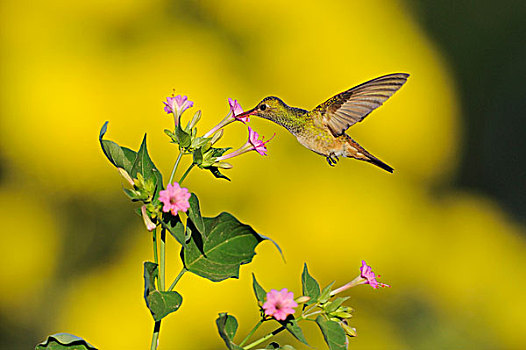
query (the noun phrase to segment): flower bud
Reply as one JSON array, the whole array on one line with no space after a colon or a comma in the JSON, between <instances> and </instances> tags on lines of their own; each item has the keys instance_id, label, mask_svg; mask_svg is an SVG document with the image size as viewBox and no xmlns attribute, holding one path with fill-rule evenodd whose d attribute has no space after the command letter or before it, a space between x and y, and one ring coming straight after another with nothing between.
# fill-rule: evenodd
<instances>
[{"instance_id":1,"label":"flower bud","mask_svg":"<svg viewBox=\"0 0 526 350\"><path fill-rule=\"evenodd\" d=\"M194 115L191 121L190 121L188 125L188 129L192 129L199 121L201 118L201 114L202 114L201 110L198 110Z\"/></svg>"},{"instance_id":2,"label":"flower bud","mask_svg":"<svg viewBox=\"0 0 526 350\"><path fill-rule=\"evenodd\" d=\"M299 304L305 303L309 301L311 298L308 296L302 296L298 297L295 301Z\"/></svg>"},{"instance_id":3,"label":"flower bud","mask_svg":"<svg viewBox=\"0 0 526 350\"><path fill-rule=\"evenodd\" d=\"M134 186L134 182L133 180L126 170L122 168L117 168L121 176L132 186Z\"/></svg>"},{"instance_id":4,"label":"flower bud","mask_svg":"<svg viewBox=\"0 0 526 350\"><path fill-rule=\"evenodd\" d=\"M223 136L223 129L221 129L215 133L212 137L211 141L210 141L212 146L214 144Z\"/></svg>"},{"instance_id":5,"label":"flower bud","mask_svg":"<svg viewBox=\"0 0 526 350\"><path fill-rule=\"evenodd\" d=\"M340 325L345 332L349 337L357 337L356 328L352 327L349 326L346 321L342 321L341 320Z\"/></svg>"},{"instance_id":6,"label":"flower bud","mask_svg":"<svg viewBox=\"0 0 526 350\"><path fill-rule=\"evenodd\" d=\"M225 169L229 169L233 168L233 165L229 163L225 162L217 162L219 163L215 163L214 166L220 168Z\"/></svg>"},{"instance_id":7,"label":"flower bud","mask_svg":"<svg viewBox=\"0 0 526 350\"><path fill-rule=\"evenodd\" d=\"M156 226L151 220L146 210L146 205L144 205L141 207L141 211L144 223L148 231L153 231L156 227Z\"/></svg>"}]
</instances>

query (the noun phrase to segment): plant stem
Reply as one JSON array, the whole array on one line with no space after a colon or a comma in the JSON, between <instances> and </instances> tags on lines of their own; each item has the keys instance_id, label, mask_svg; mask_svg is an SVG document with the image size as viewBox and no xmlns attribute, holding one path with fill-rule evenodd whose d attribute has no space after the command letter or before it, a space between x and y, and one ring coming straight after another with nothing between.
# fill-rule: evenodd
<instances>
[{"instance_id":1,"label":"plant stem","mask_svg":"<svg viewBox=\"0 0 526 350\"><path fill-rule=\"evenodd\" d=\"M160 291L164 291L165 289L165 250L166 232L165 228L162 228L161 231L160 254L159 275L159 287Z\"/></svg>"},{"instance_id":2,"label":"plant stem","mask_svg":"<svg viewBox=\"0 0 526 350\"><path fill-rule=\"evenodd\" d=\"M255 332L263 322L263 319L261 319L253 328L249 333L242 341L239 345L239 346L243 346L246 342Z\"/></svg>"},{"instance_id":3,"label":"plant stem","mask_svg":"<svg viewBox=\"0 0 526 350\"><path fill-rule=\"evenodd\" d=\"M168 184L171 184L175 174L177 168L182 157L183 154L184 153L180 151L176 161L172 170L170 178L168 182Z\"/></svg>"},{"instance_id":4,"label":"plant stem","mask_svg":"<svg viewBox=\"0 0 526 350\"><path fill-rule=\"evenodd\" d=\"M183 267L172 283L168 289L168 291L172 291L175 286L181 278L182 277L184 273L188 271L185 267Z\"/></svg>"},{"instance_id":5,"label":"plant stem","mask_svg":"<svg viewBox=\"0 0 526 350\"><path fill-rule=\"evenodd\" d=\"M275 335L285 330L285 327L283 326L269 333L258 340L244 347L242 348L246 350L247 350L252 348L269 339Z\"/></svg>"},{"instance_id":6,"label":"plant stem","mask_svg":"<svg viewBox=\"0 0 526 350\"><path fill-rule=\"evenodd\" d=\"M158 264L158 260L157 243L157 227L153 232L153 247L154 261L157 265Z\"/></svg>"},{"instance_id":7,"label":"plant stem","mask_svg":"<svg viewBox=\"0 0 526 350\"><path fill-rule=\"evenodd\" d=\"M151 350L156 350L158 345L159 339L159 335L161 323L161 321L156 321L158 322L155 322L153 333L152 335Z\"/></svg>"},{"instance_id":8,"label":"plant stem","mask_svg":"<svg viewBox=\"0 0 526 350\"><path fill-rule=\"evenodd\" d=\"M195 163L192 163L183 175L179 181L179 185L181 185L184 180L191 170L195 165Z\"/></svg>"}]
</instances>

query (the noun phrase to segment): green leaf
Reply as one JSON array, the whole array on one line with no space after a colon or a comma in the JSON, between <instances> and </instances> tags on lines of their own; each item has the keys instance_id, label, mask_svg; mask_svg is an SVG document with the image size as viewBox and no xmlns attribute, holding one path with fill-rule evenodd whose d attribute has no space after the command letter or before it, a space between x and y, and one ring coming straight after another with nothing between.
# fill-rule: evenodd
<instances>
[{"instance_id":1,"label":"green leaf","mask_svg":"<svg viewBox=\"0 0 526 350\"><path fill-rule=\"evenodd\" d=\"M213 218L203 218L204 228L200 234L197 229L193 231L187 246L182 249L181 253L184 265L190 271L200 276L215 282L221 281L228 278L238 278L240 265L251 262L254 255L256 246L265 239L249 226L241 223L229 213L224 212ZM189 223L193 222L189 219Z\"/></svg>"},{"instance_id":2,"label":"green leaf","mask_svg":"<svg viewBox=\"0 0 526 350\"><path fill-rule=\"evenodd\" d=\"M185 237L185 228L183 224L180 219L179 215L174 216L169 212L167 213L163 213L160 219L162 226L167 229L172 236L182 245L185 246L187 241Z\"/></svg>"},{"instance_id":3,"label":"green leaf","mask_svg":"<svg viewBox=\"0 0 526 350\"><path fill-rule=\"evenodd\" d=\"M166 135L170 137L172 143L174 143L178 144L178 140L176 136L171 130L165 129L164 131Z\"/></svg>"},{"instance_id":4,"label":"green leaf","mask_svg":"<svg viewBox=\"0 0 526 350\"><path fill-rule=\"evenodd\" d=\"M331 313L336 311L343 303L344 302L350 298L351 297L339 297L334 300L335 301L329 302L325 305L325 310L327 313Z\"/></svg>"},{"instance_id":5,"label":"green leaf","mask_svg":"<svg viewBox=\"0 0 526 350\"><path fill-rule=\"evenodd\" d=\"M180 124L179 123L175 130L175 133L179 142L180 146L183 148L187 148L190 146L191 142L191 135L184 130L182 129Z\"/></svg>"},{"instance_id":6,"label":"green leaf","mask_svg":"<svg viewBox=\"0 0 526 350\"><path fill-rule=\"evenodd\" d=\"M158 291L155 285L155 280L158 279L158 264L151 262L144 262L144 275L145 285L144 296L146 304L152 315L155 321L159 321L169 314L179 309L182 302L182 296L178 293L174 291Z\"/></svg>"},{"instance_id":7,"label":"green leaf","mask_svg":"<svg viewBox=\"0 0 526 350\"><path fill-rule=\"evenodd\" d=\"M119 168L123 168L126 172L131 173L134 161L135 161L137 153L128 148L119 146L118 144L112 141L102 139L107 131L108 121L106 121L100 130L99 139L102 149L105 155L108 159L115 167Z\"/></svg>"},{"instance_id":8,"label":"green leaf","mask_svg":"<svg viewBox=\"0 0 526 350\"><path fill-rule=\"evenodd\" d=\"M302 275L302 283L303 295L312 298L305 305L309 305L317 302L320 295L320 288L318 282L310 275L308 271L307 265L305 262L304 269Z\"/></svg>"},{"instance_id":9,"label":"green leaf","mask_svg":"<svg viewBox=\"0 0 526 350\"><path fill-rule=\"evenodd\" d=\"M324 288L320 294L319 298L319 302L323 303L327 302L330 298L331 289L334 283L334 281Z\"/></svg>"},{"instance_id":10,"label":"green leaf","mask_svg":"<svg viewBox=\"0 0 526 350\"><path fill-rule=\"evenodd\" d=\"M159 321L165 317L169 314L178 310L182 303L182 296L178 293L174 291L163 291L161 292L156 290L147 295L147 305L150 310L153 317L155 321Z\"/></svg>"},{"instance_id":11,"label":"green leaf","mask_svg":"<svg viewBox=\"0 0 526 350\"><path fill-rule=\"evenodd\" d=\"M316 319L316 323L317 323L330 350L346 350L348 344L345 332L338 322L332 321L326 319L320 315Z\"/></svg>"},{"instance_id":12,"label":"green leaf","mask_svg":"<svg viewBox=\"0 0 526 350\"><path fill-rule=\"evenodd\" d=\"M220 170L216 167L211 166L206 168L208 170L212 173L214 177L224 179L226 180L231 181L230 178L229 178L220 172Z\"/></svg>"},{"instance_id":13,"label":"green leaf","mask_svg":"<svg viewBox=\"0 0 526 350\"><path fill-rule=\"evenodd\" d=\"M145 134L136 158L132 168L130 174L133 178L137 178L137 174L139 173L143 176L145 180L153 180L153 182L157 188L157 192L163 188L163 181L162 176L160 172L156 167L152 161L148 153L146 142L146 134Z\"/></svg>"},{"instance_id":14,"label":"green leaf","mask_svg":"<svg viewBox=\"0 0 526 350\"><path fill-rule=\"evenodd\" d=\"M198 138L193 139L190 146L192 149L196 149L200 148L210 141L211 138L200 137L196 137Z\"/></svg>"},{"instance_id":15,"label":"green leaf","mask_svg":"<svg viewBox=\"0 0 526 350\"><path fill-rule=\"evenodd\" d=\"M277 321L283 326L298 340L305 344L310 346L307 342L307 341L302 331L297 322L297 320L292 317L289 316L285 321Z\"/></svg>"},{"instance_id":16,"label":"green leaf","mask_svg":"<svg viewBox=\"0 0 526 350\"><path fill-rule=\"evenodd\" d=\"M250 263L255 253L254 249L261 241L268 240L274 244L281 254L281 249L274 241L267 237L259 234L248 225L243 224L230 214L224 212L215 217L211 218L201 216L198 198L193 192L189 200L190 204L187 225L187 245L180 251L183 262L188 270L198 275L217 282L231 277L238 278L240 265Z\"/></svg>"},{"instance_id":17,"label":"green leaf","mask_svg":"<svg viewBox=\"0 0 526 350\"><path fill-rule=\"evenodd\" d=\"M200 233L203 233L205 230L204 222L202 217L200 211L199 201L197 197L194 193L192 193L189 202L188 216Z\"/></svg>"},{"instance_id":18,"label":"green leaf","mask_svg":"<svg viewBox=\"0 0 526 350\"><path fill-rule=\"evenodd\" d=\"M224 341L228 349L233 350L242 350L243 348L233 343L233 339L237 331L238 323L235 317L227 314L228 313L219 313L219 317L216 319L216 323L218 331L221 337Z\"/></svg>"},{"instance_id":19,"label":"green leaf","mask_svg":"<svg viewBox=\"0 0 526 350\"><path fill-rule=\"evenodd\" d=\"M83 339L74 335L66 333L56 333L58 334L51 335L43 342L39 344L35 347L35 350L45 350L43 349L52 350L98 350L94 346L90 344Z\"/></svg>"},{"instance_id":20,"label":"green leaf","mask_svg":"<svg viewBox=\"0 0 526 350\"><path fill-rule=\"evenodd\" d=\"M253 278L253 289L256 297L259 303L260 302L262 304L265 302L267 293L261 286L257 281L255 277L254 273L252 274Z\"/></svg>"}]
</instances>

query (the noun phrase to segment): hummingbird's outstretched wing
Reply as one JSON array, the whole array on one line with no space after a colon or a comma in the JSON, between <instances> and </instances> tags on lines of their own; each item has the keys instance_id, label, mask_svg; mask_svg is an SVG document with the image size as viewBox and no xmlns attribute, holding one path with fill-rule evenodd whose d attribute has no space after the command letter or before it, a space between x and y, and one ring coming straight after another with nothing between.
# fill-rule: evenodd
<instances>
[{"instance_id":1,"label":"hummingbird's outstretched wing","mask_svg":"<svg viewBox=\"0 0 526 350\"><path fill-rule=\"evenodd\" d=\"M403 73L395 73L376 78L336 95L318 106L313 111L313 115L316 123L329 127L332 133L336 137L342 135L348 128L358 122L362 121L367 115L380 106L404 84L409 76L409 74Z\"/></svg>"}]
</instances>

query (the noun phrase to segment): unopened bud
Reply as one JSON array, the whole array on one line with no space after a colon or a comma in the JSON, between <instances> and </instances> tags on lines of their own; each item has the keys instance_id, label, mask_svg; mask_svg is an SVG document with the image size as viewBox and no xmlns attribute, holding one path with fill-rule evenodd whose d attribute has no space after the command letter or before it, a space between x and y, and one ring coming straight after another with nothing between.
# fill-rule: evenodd
<instances>
[{"instance_id":1,"label":"unopened bud","mask_svg":"<svg viewBox=\"0 0 526 350\"><path fill-rule=\"evenodd\" d=\"M349 326L346 321L342 321L341 323L340 321L340 325L345 332L349 337L356 337L357 335L356 328L352 327Z\"/></svg>"},{"instance_id":2,"label":"unopened bud","mask_svg":"<svg viewBox=\"0 0 526 350\"><path fill-rule=\"evenodd\" d=\"M344 319L351 318L352 316L353 315L347 312L340 311L336 311L336 312L331 313L331 315L335 316L341 319L343 318Z\"/></svg>"},{"instance_id":3,"label":"unopened bud","mask_svg":"<svg viewBox=\"0 0 526 350\"><path fill-rule=\"evenodd\" d=\"M215 133L212 137L211 142L212 145L216 143L223 135L223 129L221 129Z\"/></svg>"},{"instance_id":4,"label":"unopened bud","mask_svg":"<svg viewBox=\"0 0 526 350\"><path fill-rule=\"evenodd\" d=\"M308 296L301 296L295 299L295 301L299 304L305 303L309 301L311 298Z\"/></svg>"},{"instance_id":5,"label":"unopened bud","mask_svg":"<svg viewBox=\"0 0 526 350\"><path fill-rule=\"evenodd\" d=\"M225 169L229 169L233 168L233 165L229 163L225 162L220 162L213 165L219 168Z\"/></svg>"},{"instance_id":6,"label":"unopened bud","mask_svg":"<svg viewBox=\"0 0 526 350\"><path fill-rule=\"evenodd\" d=\"M156 226L151 220L146 210L146 205L144 205L141 207L141 211L144 223L148 231L153 231L156 227Z\"/></svg>"},{"instance_id":7,"label":"unopened bud","mask_svg":"<svg viewBox=\"0 0 526 350\"><path fill-rule=\"evenodd\" d=\"M134 182L133 180L126 170L122 168L117 168L121 176L132 186L134 186Z\"/></svg>"},{"instance_id":8,"label":"unopened bud","mask_svg":"<svg viewBox=\"0 0 526 350\"><path fill-rule=\"evenodd\" d=\"M201 118L201 110L198 110L194 115L190 122L189 123L188 128L191 129L198 123Z\"/></svg>"}]
</instances>

